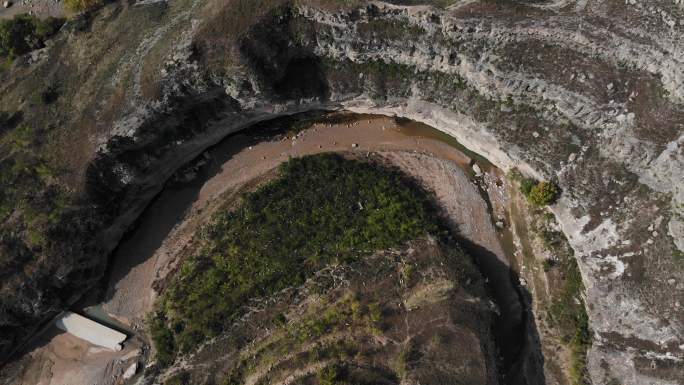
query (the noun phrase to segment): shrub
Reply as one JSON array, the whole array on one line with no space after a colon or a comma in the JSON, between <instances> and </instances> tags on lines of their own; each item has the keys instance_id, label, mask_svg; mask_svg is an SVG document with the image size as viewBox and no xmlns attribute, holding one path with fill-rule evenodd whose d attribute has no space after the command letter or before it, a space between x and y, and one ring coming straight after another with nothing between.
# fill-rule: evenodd
<instances>
[{"instance_id":1,"label":"shrub","mask_svg":"<svg viewBox=\"0 0 684 385\"><path fill-rule=\"evenodd\" d=\"M522 178L520 184L520 190L525 196L529 196L532 190L537 183L537 181L531 178Z\"/></svg>"},{"instance_id":2,"label":"shrub","mask_svg":"<svg viewBox=\"0 0 684 385\"><path fill-rule=\"evenodd\" d=\"M54 102L58 99L59 95L59 90L57 86L53 84L47 87L41 94L41 99L42 103L46 105L50 104Z\"/></svg>"},{"instance_id":3,"label":"shrub","mask_svg":"<svg viewBox=\"0 0 684 385\"><path fill-rule=\"evenodd\" d=\"M339 380L342 376L342 368L337 365L328 365L328 366L321 368L318 372L317 376L320 384L323 385L335 385L339 383Z\"/></svg>"},{"instance_id":4,"label":"shrub","mask_svg":"<svg viewBox=\"0 0 684 385\"><path fill-rule=\"evenodd\" d=\"M549 272L552 268L556 266L556 261L555 261L552 259L545 259L543 262L543 268L544 272Z\"/></svg>"},{"instance_id":5,"label":"shrub","mask_svg":"<svg viewBox=\"0 0 684 385\"><path fill-rule=\"evenodd\" d=\"M190 383L190 377L188 373L186 372L182 372L180 373L175 375L171 377L164 382L164 385L189 385Z\"/></svg>"},{"instance_id":6,"label":"shrub","mask_svg":"<svg viewBox=\"0 0 684 385\"><path fill-rule=\"evenodd\" d=\"M551 182L545 181L539 182L533 178L524 177L522 173L516 168L512 168L507 175L510 180L515 182L519 182L520 190L523 195L527 197L530 202L537 206L545 206L555 202L560 192L559 188Z\"/></svg>"},{"instance_id":7,"label":"shrub","mask_svg":"<svg viewBox=\"0 0 684 385\"><path fill-rule=\"evenodd\" d=\"M4 57L10 60L15 57L29 52L32 50L43 47L46 40L57 32L64 21L63 19L49 17L43 20L27 14L19 14L12 19L0 21L0 57Z\"/></svg>"},{"instance_id":8,"label":"shrub","mask_svg":"<svg viewBox=\"0 0 684 385\"><path fill-rule=\"evenodd\" d=\"M155 314L149 318L147 322L149 331L153 342L157 351L156 357L159 363L164 366L172 363L175 352L173 335L170 330L165 327L163 315Z\"/></svg>"},{"instance_id":9,"label":"shrub","mask_svg":"<svg viewBox=\"0 0 684 385\"><path fill-rule=\"evenodd\" d=\"M95 9L96 8L103 4L103 0L64 0L65 7L70 10L74 12L83 12Z\"/></svg>"},{"instance_id":10,"label":"shrub","mask_svg":"<svg viewBox=\"0 0 684 385\"><path fill-rule=\"evenodd\" d=\"M46 231L50 226L56 226L69 203L68 193L53 181L58 172L51 164L49 160L39 156L36 142L40 133L31 126L21 125L0 136L0 151L4 156L0 161L0 220L0 232L7 231L15 234L19 234L24 244L32 250L47 245ZM6 228L2 228L2 222L7 220L11 217L15 218L13 223L8 222Z\"/></svg>"},{"instance_id":11,"label":"shrub","mask_svg":"<svg viewBox=\"0 0 684 385\"><path fill-rule=\"evenodd\" d=\"M533 187L531 189L527 196L529 201L533 204L540 207L545 206L551 204L555 202L559 194L559 190L557 186L551 182L540 182Z\"/></svg>"}]
</instances>

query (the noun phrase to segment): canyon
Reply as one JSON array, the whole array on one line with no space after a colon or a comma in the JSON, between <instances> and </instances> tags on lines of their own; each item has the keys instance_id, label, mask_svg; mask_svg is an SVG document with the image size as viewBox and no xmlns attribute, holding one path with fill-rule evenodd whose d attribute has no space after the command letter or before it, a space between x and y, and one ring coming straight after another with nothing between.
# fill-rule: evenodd
<instances>
[{"instance_id":1,"label":"canyon","mask_svg":"<svg viewBox=\"0 0 684 385\"><path fill-rule=\"evenodd\" d=\"M399 117L426 124L458 140L461 145L488 160L504 173L514 169L531 178L555 181L562 190L561 198L549 209L572 250L584 284L583 298L593 338L587 357L588 378L595 384L675 384L681 382L684 339L682 258L684 233L683 78L681 35L683 10L679 2L564 1L531 3L454 2L445 8L432 4L406 5L378 2L342 4L314 1L215 2L211 1L148 2L129 5L109 4L96 13L69 21L47 47L20 60L2 76L2 112L21 113L23 123L51 132L55 142L43 148L48 156L55 156L64 170L56 179L76 198L70 225L78 232L96 233L95 239L64 250L57 235L55 246L39 250L31 279L22 281L17 274L3 284L2 322L2 350L7 356L59 310L75 305L104 275L119 243L176 172L228 136L276 118L323 110ZM42 90L46 80L61 86L57 102L47 106L35 102L34 90ZM120 308L115 298L109 309L114 313Z\"/></svg>"}]
</instances>

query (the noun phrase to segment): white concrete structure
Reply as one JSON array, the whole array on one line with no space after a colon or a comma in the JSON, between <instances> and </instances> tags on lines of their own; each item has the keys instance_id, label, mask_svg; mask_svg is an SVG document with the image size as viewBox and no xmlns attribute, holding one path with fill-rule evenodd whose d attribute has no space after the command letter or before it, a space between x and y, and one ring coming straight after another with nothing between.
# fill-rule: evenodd
<instances>
[{"instance_id":1,"label":"white concrete structure","mask_svg":"<svg viewBox=\"0 0 684 385\"><path fill-rule=\"evenodd\" d=\"M55 320L55 325L59 328L79 338L87 341L95 345L101 346L116 351L122 350L122 344L127 337L124 333L119 332L94 321L72 312L65 312Z\"/></svg>"}]
</instances>

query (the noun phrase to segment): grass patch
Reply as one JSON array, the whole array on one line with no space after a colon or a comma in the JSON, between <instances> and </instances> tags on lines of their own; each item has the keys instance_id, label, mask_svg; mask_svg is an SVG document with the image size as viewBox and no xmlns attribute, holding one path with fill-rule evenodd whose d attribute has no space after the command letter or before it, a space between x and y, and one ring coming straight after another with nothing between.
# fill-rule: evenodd
<instances>
[{"instance_id":1,"label":"grass patch","mask_svg":"<svg viewBox=\"0 0 684 385\"><path fill-rule=\"evenodd\" d=\"M584 288L580 271L572 249L563 233L557 230L554 224L555 219L551 213L542 213L537 209L533 214L533 231L538 236L545 248L551 252L556 258L543 261L542 266L545 272L549 273L553 270L553 276L558 278L559 282L553 284L558 288L552 292L550 304L548 308L548 321L559 333L561 341L569 348L571 353L570 380L573 385L584 385L589 383L586 362L587 350L591 347L592 339L588 317L582 295Z\"/></svg>"},{"instance_id":2,"label":"grass patch","mask_svg":"<svg viewBox=\"0 0 684 385\"><path fill-rule=\"evenodd\" d=\"M428 234L442 234L443 230L429 195L414 182L396 170L331 154L322 154L289 160L280 167L280 178L243 197L243 203L234 211L219 212L203 233L205 244L198 253L183 264L174 284L164 295L155 316L149 322L160 362L167 365L177 353L190 351L203 341L220 333L242 314L242 307L253 297L267 296L285 288L302 284L314 272L329 264L352 262L379 249L385 249Z\"/></svg>"},{"instance_id":3,"label":"grass patch","mask_svg":"<svg viewBox=\"0 0 684 385\"><path fill-rule=\"evenodd\" d=\"M104 0L64 0L64 4L66 8L72 11L77 12L84 12L95 9L104 4Z\"/></svg>"},{"instance_id":4,"label":"grass patch","mask_svg":"<svg viewBox=\"0 0 684 385\"><path fill-rule=\"evenodd\" d=\"M12 243L17 242L26 243L25 247L16 247L15 251L27 249L38 250L46 245L45 228L56 225L69 203L68 193L56 183L57 171L48 160L40 155L37 141L41 133L30 126L22 125L4 134L0 139L0 191L0 233L4 235L0 237L0 245L9 239L13 239ZM0 255L0 268L10 265L23 258L14 252ZM10 224L10 217L15 218L14 223Z\"/></svg>"},{"instance_id":5,"label":"grass patch","mask_svg":"<svg viewBox=\"0 0 684 385\"><path fill-rule=\"evenodd\" d=\"M564 277L560 291L553 299L549 309L549 316L551 323L561 334L561 339L571 350L571 365L570 372L571 380L574 385L580 385L587 384L586 356L592 340L589 325L588 318L581 295L584 289L578 266L574 259L562 260L559 266Z\"/></svg>"}]
</instances>

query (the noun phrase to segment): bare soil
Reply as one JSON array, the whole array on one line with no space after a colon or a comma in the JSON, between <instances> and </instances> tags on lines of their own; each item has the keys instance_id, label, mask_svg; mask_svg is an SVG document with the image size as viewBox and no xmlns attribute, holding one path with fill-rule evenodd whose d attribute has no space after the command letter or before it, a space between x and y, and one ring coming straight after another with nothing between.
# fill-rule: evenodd
<instances>
[{"instance_id":1,"label":"bare soil","mask_svg":"<svg viewBox=\"0 0 684 385\"><path fill-rule=\"evenodd\" d=\"M122 351L116 352L104 348L98 347L71 335L52 328L36 343L36 348L19 362L16 369L19 373L12 385L74 385L78 384L101 385L116 385L125 383L123 373L132 365L136 364L142 351L140 341L136 339L128 341Z\"/></svg>"}]
</instances>

